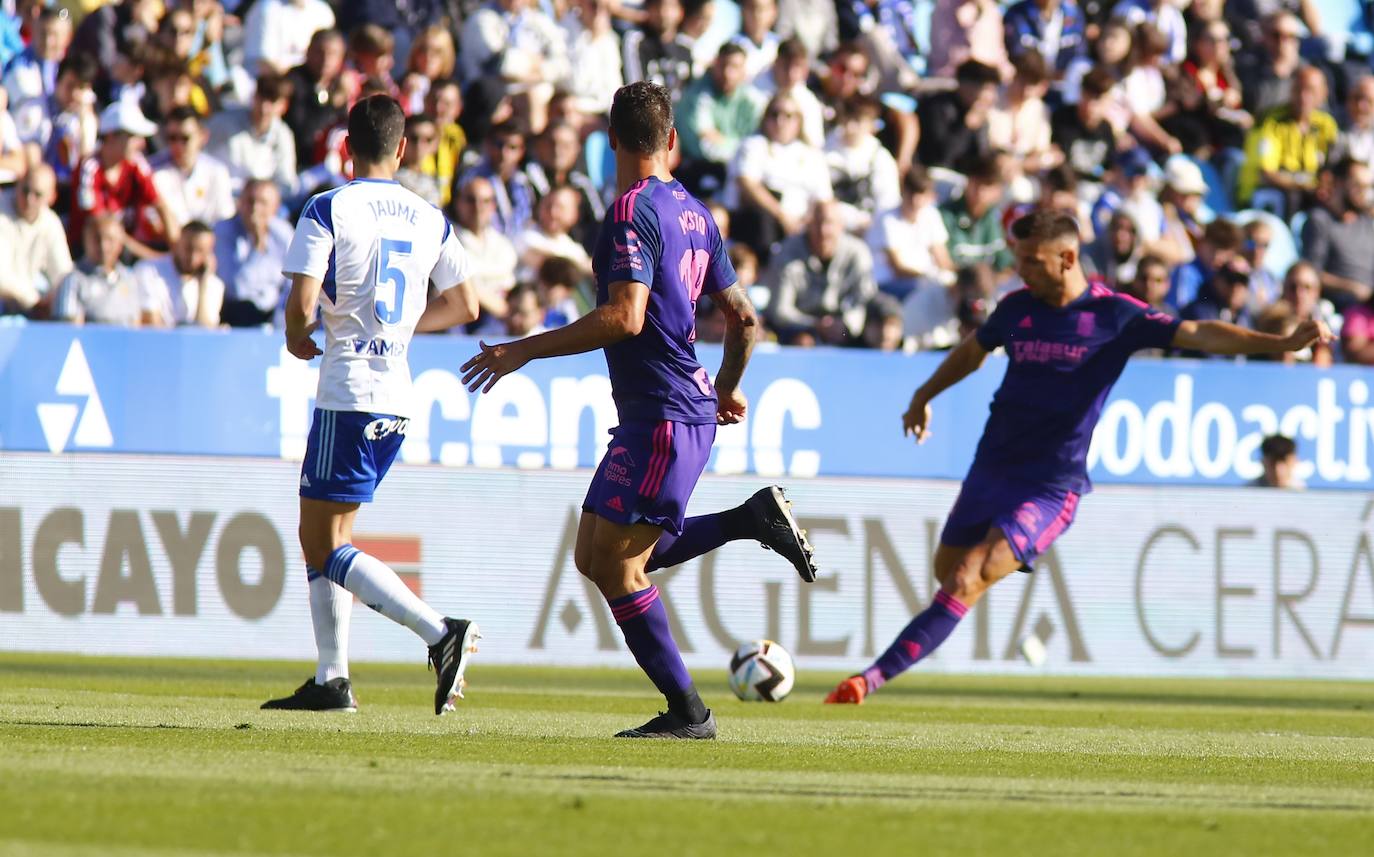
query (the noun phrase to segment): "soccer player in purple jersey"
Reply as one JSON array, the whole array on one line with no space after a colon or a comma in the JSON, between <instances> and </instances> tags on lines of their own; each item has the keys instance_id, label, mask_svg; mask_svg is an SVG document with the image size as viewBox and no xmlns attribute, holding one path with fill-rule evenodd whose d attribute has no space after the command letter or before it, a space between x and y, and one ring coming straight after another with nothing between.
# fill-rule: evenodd
<instances>
[{"instance_id":1,"label":"soccer player in purple jersey","mask_svg":"<svg viewBox=\"0 0 1374 857\"><path fill-rule=\"evenodd\" d=\"M1079 230L1074 218L1043 210L1018 219L1011 226L1017 270L1027 287L1004 298L983 326L956 347L925 384L916 391L902 420L904 431L922 442L928 437L932 399L979 368L990 351L1003 346L1009 359L972 465L943 530L934 561L939 588L930 606L907 625L888 649L866 670L841 682L825 702L855 704L935 650L989 587L1018 569L1029 571L1035 561L1072 523L1081 495L1091 490L1086 463L1091 436L1109 392L1133 352L1149 348L1175 348L1222 354L1270 354L1300 350L1331 335L1321 322L1306 321L1288 336L1267 335L1218 321L1181 321L1153 311L1138 300L1088 282L1080 265Z\"/></svg>"},{"instance_id":2,"label":"soccer player in purple jersey","mask_svg":"<svg viewBox=\"0 0 1374 857\"><path fill-rule=\"evenodd\" d=\"M596 309L571 325L507 344L487 346L462 367L470 390L489 390L498 380L533 359L604 349L619 421L583 504L575 551L576 567L602 591L635 659L667 701L668 711L616 737L706 739L716 737L716 722L697 693L670 632L667 614L646 572L677 565L736 539L755 539L790 561L805 582L816 578L812 550L778 487L764 488L739 507L715 514L683 518L688 500L707 463L717 424L734 424L745 418L747 403L739 384L755 340L757 317L737 278L711 214L672 177L667 164L676 140L669 92L662 86L644 80L618 89L611 108L609 137L616 154L618 197L602 226L593 258L598 290ZM707 295L723 311L727 324L723 361L714 384L695 356L695 307Z\"/></svg>"}]
</instances>

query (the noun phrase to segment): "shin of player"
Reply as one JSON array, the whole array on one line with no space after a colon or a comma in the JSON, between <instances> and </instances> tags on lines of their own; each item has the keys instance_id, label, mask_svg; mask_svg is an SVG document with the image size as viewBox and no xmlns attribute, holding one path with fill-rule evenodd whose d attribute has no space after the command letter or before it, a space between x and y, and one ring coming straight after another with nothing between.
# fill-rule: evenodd
<instances>
[{"instance_id":1,"label":"shin of player","mask_svg":"<svg viewBox=\"0 0 1374 857\"><path fill-rule=\"evenodd\" d=\"M1138 350L1171 348L1221 354L1269 354L1300 350L1331 335L1320 322L1305 322L1287 337L1264 334L1219 321L1179 321L1134 299L1088 281L1079 263L1079 229L1073 218L1041 210L1014 221L1011 228L1018 273L1027 287L1005 297L982 327L955 348L914 396L902 420L904 431L922 442L928 434L932 398L978 369L992 350L1003 347L1008 356L1006 374L994 398L973 462L943 529L935 559L939 589L928 608L907 625L888 649L864 671L841 682L825 701L855 704L937 648L989 587L1019 569L1030 571L1036 559L1072 525L1080 497L1091 489L1086 463L1090 440L1107 396L1132 354Z\"/></svg>"},{"instance_id":2,"label":"shin of player","mask_svg":"<svg viewBox=\"0 0 1374 857\"><path fill-rule=\"evenodd\" d=\"M737 510L688 520L684 516L688 500L707 463L717 426L743 420L747 405L739 384L755 338L756 316L735 275L712 217L668 172L669 155L676 142L669 93L660 85L641 81L618 90L610 113L610 140L616 154L619 197L602 226L596 250L597 308L569 326L510 343L488 347L464 365L464 382L473 390L485 389L533 359L604 349L620 421L585 498L576 547L577 566L604 595L635 659L667 701L668 711L639 727L618 733L622 737L713 738L716 722L697 693L672 635L666 610L646 572L702 554L733 538L755 538L789 558L804 578L814 575L809 548L777 489L766 489ZM695 356L695 306L705 296L720 306L728 323L723 362L713 384Z\"/></svg>"},{"instance_id":3,"label":"shin of player","mask_svg":"<svg viewBox=\"0 0 1374 857\"><path fill-rule=\"evenodd\" d=\"M476 317L476 295L467 280L467 259L444 215L393 180L404 152L403 113L393 98L377 96L360 100L349 113L349 144L357 179L309 199L287 254L285 270L293 282L286 308L286 345L291 354L305 361L322 356L316 406L300 480L300 541L306 562L319 664L315 675L290 696L265 703L264 708L303 710L355 710L357 705L347 671L348 624L353 597L416 633L429 648L429 660L438 675L434 711L441 714L461 692L466 667L479 635L475 623L443 617L411 591L389 566L352 545L353 526L360 504L370 502L400 450L410 414L411 377L405 354L414 331L445 329ZM323 351L311 337L322 323L325 334ZM434 282L440 296L427 302L429 283Z\"/></svg>"}]
</instances>

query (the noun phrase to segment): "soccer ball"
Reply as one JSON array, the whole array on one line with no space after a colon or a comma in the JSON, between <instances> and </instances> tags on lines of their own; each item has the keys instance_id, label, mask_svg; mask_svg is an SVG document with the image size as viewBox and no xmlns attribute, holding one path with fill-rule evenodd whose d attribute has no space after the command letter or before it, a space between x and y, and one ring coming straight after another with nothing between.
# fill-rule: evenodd
<instances>
[{"instance_id":1,"label":"soccer ball","mask_svg":"<svg viewBox=\"0 0 1374 857\"><path fill-rule=\"evenodd\" d=\"M769 640L757 640L742 644L731 659L729 682L731 689L739 699L746 701L780 702L791 692L795 678L795 671L791 655L779 644Z\"/></svg>"}]
</instances>

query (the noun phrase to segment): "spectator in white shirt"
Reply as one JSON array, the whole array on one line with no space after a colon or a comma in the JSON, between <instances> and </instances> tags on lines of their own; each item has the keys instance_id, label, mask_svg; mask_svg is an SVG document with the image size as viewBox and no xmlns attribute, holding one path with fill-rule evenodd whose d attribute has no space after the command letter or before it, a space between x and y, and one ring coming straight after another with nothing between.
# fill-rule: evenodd
<instances>
[{"instance_id":1,"label":"spectator in white shirt","mask_svg":"<svg viewBox=\"0 0 1374 857\"><path fill-rule=\"evenodd\" d=\"M0 87L0 185L12 184L23 174L27 167L28 157L24 144L19 135L17 127L10 113L5 109L8 102L7 92Z\"/></svg>"},{"instance_id":2,"label":"spectator in white shirt","mask_svg":"<svg viewBox=\"0 0 1374 857\"><path fill-rule=\"evenodd\" d=\"M575 97L580 111L590 114L602 115L608 111L615 92L623 83L621 40L612 27L610 0L577 0L560 20L569 60L565 74L559 85Z\"/></svg>"},{"instance_id":3,"label":"spectator in white shirt","mask_svg":"<svg viewBox=\"0 0 1374 857\"><path fill-rule=\"evenodd\" d=\"M526 281L533 279L546 258L565 258L575 263L584 274L590 276L592 269L590 258L585 248L568 233L578 220L580 194L575 188L564 185L553 188L540 201L537 207L535 222L518 236L516 246L520 261L517 278Z\"/></svg>"},{"instance_id":4,"label":"spectator in white shirt","mask_svg":"<svg viewBox=\"0 0 1374 857\"><path fill-rule=\"evenodd\" d=\"M459 62L463 79L470 83L482 77L498 77L507 83L508 93L522 97L527 103L526 115L531 131L540 132L547 120L548 103L553 94L555 82L563 80L569 73L567 46L563 32L544 12L529 0L496 0L472 12L464 24L459 53Z\"/></svg>"},{"instance_id":5,"label":"spectator in white shirt","mask_svg":"<svg viewBox=\"0 0 1374 857\"><path fill-rule=\"evenodd\" d=\"M1337 163L1346 158L1366 164L1374 164L1374 75L1365 75L1351 85L1347 99L1347 120L1343 126L1334 152L1327 159L1328 163Z\"/></svg>"},{"instance_id":6,"label":"spectator in white shirt","mask_svg":"<svg viewBox=\"0 0 1374 857\"><path fill-rule=\"evenodd\" d=\"M51 120L52 97L56 88L59 64L66 52L72 33L69 17L65 10L45 5L33 20L31 37L28 47L11 61L5 69L3 84L9 95L9 109L13 116L22 141L42 144L42 135Z\"/></svg>"},{"instance_id":7,"label":"spectator in white shirt","mask_svg":"<svg viewBox=\"0 0 1374 857\"><path fill-rule=\"evenodd\" d=\"M51 208L56 199L56 186L52 169L41 164L34 167L15 186L14 194L0 199L0 314L28 312L50 295L72 269L73 265L64 228L59 217Z\"/></svg>"},{"instance_id":8,"label":"spectator in white shirt","mask_svg":"<svg viewBox=\"0 0 1374 857\"><path fill-rule=\"evenodd\" d=\"M517 253L511 242L495 225L496 197L491 181L478 175L470 179L454 192L458 239L470 258L469 277L477 293L482 315L486 319L501 319L507 315L507 294L515 284L515 274L518 263Z\"/></svg>"},{"instance_id":9,"label":"spectator in white shirt","mask_svg":"<svg viewBox=\"0 0 1374 857\"><path fill-rule=\"evenodd\" d=\"M216 223L233 215L234 207L231 176L228 169L221 161L202 151L208 137L199 116L192 107L178 107L169 114L162 125L162 135L167 148L152 159L153 182L179 227L193 221Z\"/></svg>"},{"instance_id":10,"label":"spectator in white shirt","mask_svg":"<svg viewBox=\"0 0 1374 857\"><path fill-rule=\"evenodd\" d=\"M84 222L82 237L85 252L82 262L64 278L56 293L53 304L53 318L77 324L101 324L135 327L140 326L141 304L138 285L130 269L121 263L126 237L120 216L112 211L90 215Z\"/></svg>"},{"instance_id":11,"label":"spectator in white shirt","mask_svg":"<svg viewBox=\"0 0 1374 857\"><path fill-rule=\"evenodd\" d=\"M811 57L802 41L796 37L782 41L778 46L777 57L773 64L754 80L754 86L766 97L782 94L790 95L802 112L801 139L813 146L822 147L825 141L825 109L819 98L807 85L811 70Z\"/></svg>"},{"instance_id":12,"label":"spectator in white shirt","mask_svg":"<svg viewBox=\"0 0 1374 857\"><path fill-rule=\"evenodd\" d=\"M283 195L292 195L297 188L295 135L282 119L289 105L291 86L285 78L275 73L260 75L250 107L226 111L215 116L209 123L211 153L228 167L236 190L242 188L245 182L256 179L273 180Z\"/></svg>"},{"instance_id":13,"label":"spectator in white shirt","mask_svg":"<svg viewBox=\"0 0 1374 857\"><path fill-rule=\"evenodd\" d=\"M816 202L831 199L833 195L824 153L800 139L801 113L796 101L788 94L773 97L765 113L760 134L749 137L741 145L730 167L725 203L734 213L734 237L748 244L766 264L775 244L786 237L799 234Z\"/></svg>"},{"instance_id":14,"label":"spectator in white shirt","mask_svg":"<svg viewBox=\"0 0 1374 857\"><path fill-rule=\"evenodd\" d=\"M880 290L902 300L916 290L929 287L943 290L954 282L954 265L947 248L949 234L936 204L935 185L923 167L915 165L907 174L902 183L901 206L881 215L868 234L868 242L874 256L874 275Z\"/></svg>"},{"instance_id":15,"label":"spectator in white shirt","mask_svg":"<svg viewBox=\"0 0 1374 857\"><path fill-rule=\"evenodd\" d=\"M773 65L777 57L780 40L773 30L778 18L777 0L744 0L740 5L741 29L730 41L745 49L747 78L752 80L766 73Z\"/></svg>"},{"instance_id":16,"label":"spectator in white shirt","mask_svg":"<svg viewBox=\"0 0 1374 857\"><path fill-rule=\"evenodd\" d=\"M283 73L303 63L308 45L315 32L333 27L336 21L333 11L325 0L259 0L248 13L244 21L244 65L252 75L267 70Z\"/></svg>"},{"instance_id":17,"label":"spectator in white shirt","mask_svg":"<svg viewBox=\"0 0 1374 857\"><path fill-rule=\"evenodd\" d=\"M855 95L845 100L840 106L838 127L833 131L825 149L825 155L835 196L840 201L842 214L847 230L857 234L867 233L877 214L897 207L900 203L899 174L894 157L876 136L877 125L882 109L881 103L871 96Z\"/></svg>"},{"instance_id":18,"label":"spectator in white shirt","mask_svg":"<svg viewBox=\"0 0 1374 857\"><path fill-rule=\"evenodd\" d=\"M219 327L225 287L214 271L215 263L215 237L210 227L199 220L194 220L185 225L170 255L141 262L134 267L134 274L139 284L142 307L142 322L143 326L166 327L189 325L210 328Z\"/></svg>"}]
</instances>

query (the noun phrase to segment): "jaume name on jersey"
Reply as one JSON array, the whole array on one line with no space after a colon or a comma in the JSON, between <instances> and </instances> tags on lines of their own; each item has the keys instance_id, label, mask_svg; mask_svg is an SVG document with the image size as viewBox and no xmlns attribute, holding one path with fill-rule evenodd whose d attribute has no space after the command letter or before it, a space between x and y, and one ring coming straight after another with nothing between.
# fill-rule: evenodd
<instances>
[{"instance_id":1,"label":"jaume name on jersey","mask_svg":"<svg viewBox=\"0 0 1374 857\"><path fill-rule=\"evenodd\" d=\"M404 220L412 225L416 225L417 221L416 211L413 207L395 199L373 199L367 203L375 218L380 220L385 217L396 218Z\"/></svg>"}]
</instances>

